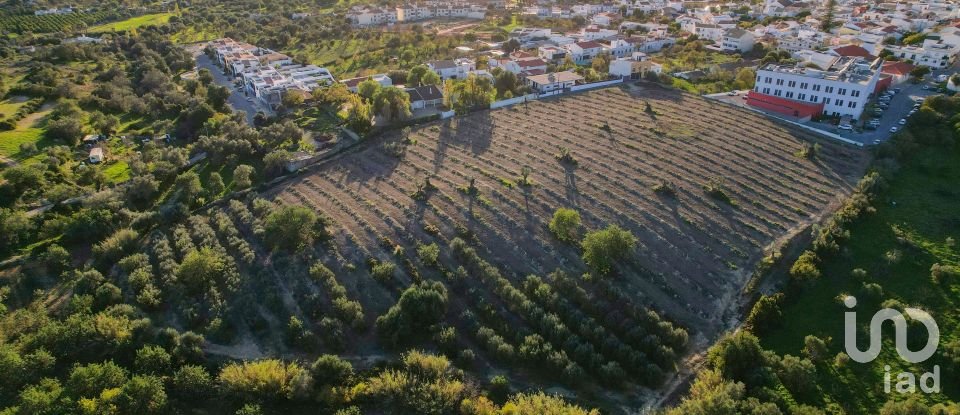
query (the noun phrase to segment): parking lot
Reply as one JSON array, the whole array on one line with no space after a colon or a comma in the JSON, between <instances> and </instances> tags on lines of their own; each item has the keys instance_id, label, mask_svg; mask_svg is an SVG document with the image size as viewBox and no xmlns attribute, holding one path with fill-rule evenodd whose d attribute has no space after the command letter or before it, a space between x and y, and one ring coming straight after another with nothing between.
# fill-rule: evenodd
<instances>
[{"instance_id":1,"label":"parking lot","mask_svg":"<svg viewBox=\"0 0 960 415\"><path fill-rule=\"evenodd\" d=\"M852 124L853 130L841 129L830 121L819 122L807 121L802 124L822 131L840 136L846 139L866 145L873 145L881 143L890 138L894 133L890 128L895 127L899 130L905 126L899 123L901 119L908 120L910 112L916 103L929 96L940 94L937 90L940 86L936 81L937 77L941 75L949 76L956 72L960 64L956 63L945 69L933 71L925 77L923 82L916 84L908 81L891 87L900 91L890 98L878 119L877 129L865 129L865 124L875 117L873 109L877 107L879 96L871 99L869 108L865 111L860 120L854 120ZM796 118L785 116L781 114L760 110L746 105L744 98L748 91L734 91L730 93L715 94L708 97L716 100L762 112L772 116L785 119L794 122L800 122Z\"/></svg>"}]
</instances>

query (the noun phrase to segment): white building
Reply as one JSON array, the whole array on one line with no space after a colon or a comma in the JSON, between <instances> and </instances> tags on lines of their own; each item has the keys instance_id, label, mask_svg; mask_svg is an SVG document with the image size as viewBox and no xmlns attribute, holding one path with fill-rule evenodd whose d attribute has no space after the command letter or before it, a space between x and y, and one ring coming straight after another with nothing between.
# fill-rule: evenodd
<instances>
[{"instance_id":1,"label":"white building","mask_svg":"<svg viewBox=\"0 0 960 415\"><path fill-rule=\"evenodd\" d=\"M95 147L90 150L89 154L88 159L90 163L95 164L102 162L104 159L104 153L102 147Z\"/></svg>"},{"instance_id":2,"label":"white building","mask_svg":"<svg viewBox=\"0 0 960 415\"><path fill-rule=\"evenodd\" d=\"M599 28L595 26L589 26L582 29L576 36L582 41L597 40L609 38L618 35L618 31L614 29L609 29Z\"/></svg>"},{"instance_id":3,"label":"white building","mask_svg":"<svg viewBox=\"0 0 960 415\"><path fill-rule=\"evenodd\" d=\"M721 49L725 52L737 52L742 53L751 51L753 49L755 42L755 38L753 34L742 29L734 28L726 31L723 36L721 44Z\"/></svg>"},{"instance_id":4,"label":"white building","mask_svg":"<svg viewBox=\"0 0 960 415\"><path fill-rule=\"evenodd\" d=\"M573 61L579 64L583 64L591 62L593 58L604 51L604 46L596 41L586 41L565 45L564 47Z\"/></svg>"},{"instance_id":5,"label":"white building","mask_svg":"<svg viewBox=\"0 0 960 415\"><path fill-rule=\"evenodd\" d=\"M803 36L801 32L801 34L790 36L792 35L785 36L777 40L777 48L783 50L790 52L795 52L803 50L810 50L822 47L824 43L822 37L818 36L815 34Z\"/></svg>"},{"instance_id":6,"label":"white building","mask_svg":"<svg viewBox=\"0 0 960 415\"><path fill-rule=\"evenodd\" d=\"M554 46L542 46L538 48L538 54L540 58L548 62L558 63L564 60L568 53L566 49Z\"/></svg>"},{"instance_id":7,"label":"white building","mask_svg":"<svg viewBox=\"0 0 960 415\"><path fill-rule=\"evenodd\" d=\"M553 34L550 28L533 28L519 27L514 29L508 34L511 39L516 39L521 42L525 42L539 38L548 38Z\"/></svg>"},{"instance_id":8,"label":"white building","mask_svg":"<svg viewBox=\"0 0 960 415\"><path fill-rule=\"evenodd\" d=\"M350 10L346 16L354 25L365 26L395 23L397 20L397 13L396 9L384 9L376 7L355 7Z\"/></svg>"},{"instance_id":9,"label":"white building","mask_svg":"<svg viewBox=\"0 0 960 415\"><path fill-rule=\"evenodd\" d=\"M385 74L377 74L373 75L340 80L340 82L346 86L348 90L354 93L357 93L359 84L369 79L371 79L379 83L383 87L388 87L393 85L392 79Z\"/></svg>"},{"instance_id":10,"label":"white building","mask_svg":"<svg viewBox=\"0 0 960 415\"><path fill-rule=\"evenodd\" d=\"M476 63L474 60L466 58L460 58L453 60L449 60L431 61L426 64L430 69L438 74L442 80L453 79L465 79L468 74L476 70Z\"/></svg>"},{"instance_id":11,"label":"white building","mask_svg":"<svg viewBox=\"0 0 960 415\"><path fill-rule=\"evenodd\" d=\"M656 63L648 59L646 54L639 52L635 52L629 57L620 58L610 61L609 74L612 76L618 76L629 79L634 80L642 79L645 74L649 72L658 74L662 73L662 65Z\"/></svg>"},{"instance_id":12,"label":"white building","mask_svg":"<svg viewBox=\"0 0 960 415\"><path fill-rule=\"evenodd\" d=\"M717 25L704 23L697 23L695 26L695 33L699 38L712 41L718 44L722 42L724 34L724 29Z\"/></svg>"},{"instance_id":13,"label":"white building","mask_svg":"<svg viewBox=\"0 0 960 415\"><path fill-rule=\"evenodd\" d=\"M940 40L939 37L925 39L922 46L906 45L902 46L894 45L885 45L885 49L902 60L911 60L914 64L927 66L936 69L940 69L945 68L951 64L952 58L956 51L951 47Z\"/></svg>"},{"instance_id":14,"label":"white building","mask_svg":"<svg viewBox=\"0 0 960 415\"><path fill-rule=\"evenodd\" d=\"M825 115L860 117L870 96L874 91L881 74L882 58L871 61L861 57L835 57L826 69L821 70L798 65L767 64L758 69L755 87L748 97L747 104L770 110L796 116L814 107Z\"/></svg>"},{"instance_id":15,"label":"white building","mask_svg":"<svg viewBox=\"0 0 960 415\"><path fill-rule=\"evenodd\" d=\"M327 69L318 67L314 65L288 65L279 67L263 66L241 73L246 93L255 97L265 104L273 107L280 104L283 96L287 91L298 90L307 93L319 88L328 86L334 83L335 79Z\"/></svg>"},{"instance_id":16,"label":"white building","mask_svg":"<svg viewBox=\"0 0 960 415\"><path fill-rule=\"evenodd\" d=\"M584 78L576 73L568 71L531 76L526 78L526 84L539 93L548 93L556 91L565 91L582 81Z\"/></svg>"}]
</instances>

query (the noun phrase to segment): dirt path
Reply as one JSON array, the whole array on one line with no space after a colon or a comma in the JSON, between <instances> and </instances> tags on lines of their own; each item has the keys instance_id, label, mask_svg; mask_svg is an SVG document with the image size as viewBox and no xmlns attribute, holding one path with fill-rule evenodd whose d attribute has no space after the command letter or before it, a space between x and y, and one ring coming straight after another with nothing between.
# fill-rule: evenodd
<instances>
[{"instance_id":1,"label":"dirt path","mask_svg":"<svg viewBox=\"0 0 960 415\"><path fill-rule=\"evenodd\" d=\"M460 25L441 30L436 33L439 35L444 35L460 33L470 28L478 25L478 23L468 23Z\"/></svg>"}]
</instances>

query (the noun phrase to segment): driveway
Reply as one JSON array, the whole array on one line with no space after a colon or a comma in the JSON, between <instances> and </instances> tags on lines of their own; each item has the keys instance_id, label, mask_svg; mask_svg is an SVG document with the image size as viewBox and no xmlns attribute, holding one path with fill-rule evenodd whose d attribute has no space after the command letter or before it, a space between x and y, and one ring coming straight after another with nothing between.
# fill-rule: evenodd
<instances>
[{"instance_id":1,"label":"driveway","mask_svg":"<svg viewBox=\"0 0 960 415\"><path fill-rule=\"evenodd\" d=\"M251 126L257 112L263 112L268 115L272 115L272 111L264 105L259 105L254 102L248 102L246 94L242 91L238 91L231 78L223 73L222 69L213 62L206 54L201 53L196 55L196 64L198 69L203 68L208 69L213 76L215 83L227 87L231 92L228 102L231 107L236 110L245 112L247 121Z\"/></svg>"}]
</instances>

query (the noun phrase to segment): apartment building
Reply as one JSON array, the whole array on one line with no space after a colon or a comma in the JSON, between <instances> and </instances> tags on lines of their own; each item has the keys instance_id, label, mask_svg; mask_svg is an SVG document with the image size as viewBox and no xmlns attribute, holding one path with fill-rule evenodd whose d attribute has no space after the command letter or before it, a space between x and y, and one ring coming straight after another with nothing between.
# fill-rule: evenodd
<instances>
[{"instance_id":1,"label":"apartment building","mask_svg":"<svg viewBox=\"0 0 960 415\"><path fill-rule=\"evenodd\" d=\"M298 90L309 93L315 89L328 86L335 82L333 76L327 69L318 67L314 65L288 65L279 67L263 66L240 74L246 93L255 97L264 103L272 107L280 104L284 93L290 90Z\"/></svg>"},{"instance_id":2,"label":"apartment building","mask_svg":"<svg viewBox=\"0 0 960 415\"><path fill-rule=\"evenodd\" d=\"M806 118L819 113L826 115L860 117L870 96L874 92L881 73L882 59L869 60L862 57L850 56L846 57L835 57L825 69L817 69L799 65L766 64L758 69L755 88L748 95L747 104L760 108L799 118Z\"/></svg>"},{"instance_id":3,"label":"apartment building","mask_svg":"<svg viewBox=\"0 0 960 415\"><path fill-rule=\"evenodd\" d=\"M884 45L885 49L902 60L909 60L916 64L930 67L934 69L940 69L948 67L951 63L951 59L956 51L950 45L943 43L939 37L926 38L921 46L909 45Z\"/></svg>"}]
</instances>

